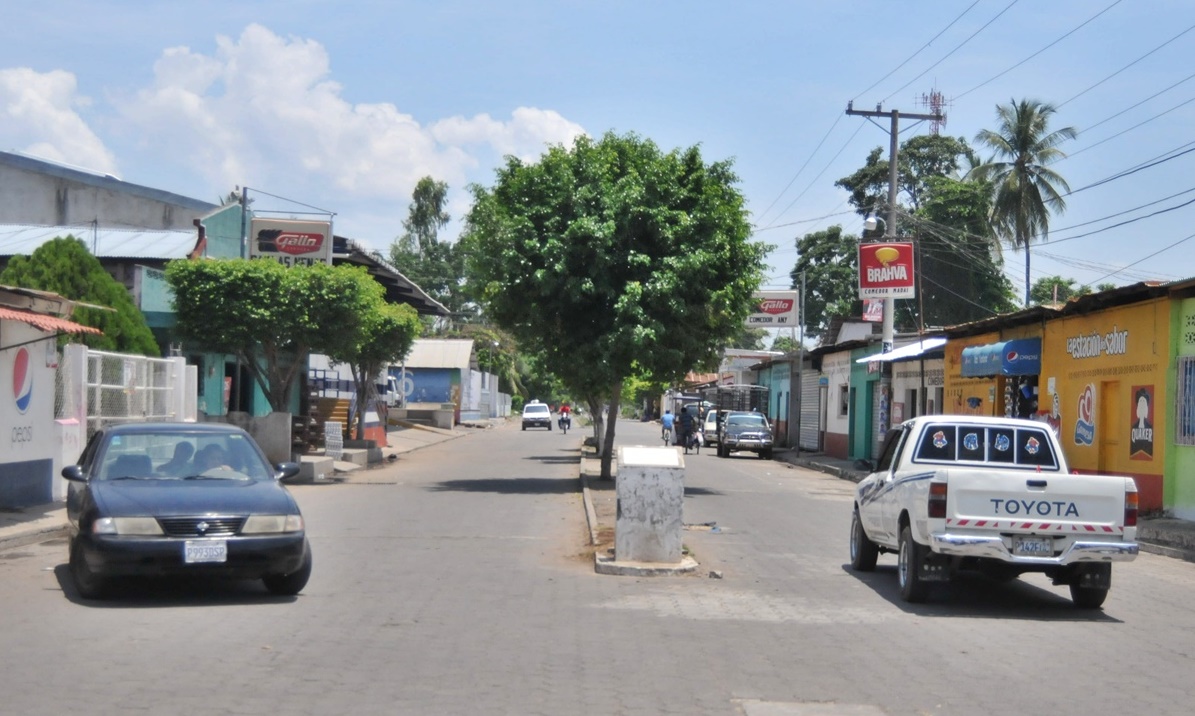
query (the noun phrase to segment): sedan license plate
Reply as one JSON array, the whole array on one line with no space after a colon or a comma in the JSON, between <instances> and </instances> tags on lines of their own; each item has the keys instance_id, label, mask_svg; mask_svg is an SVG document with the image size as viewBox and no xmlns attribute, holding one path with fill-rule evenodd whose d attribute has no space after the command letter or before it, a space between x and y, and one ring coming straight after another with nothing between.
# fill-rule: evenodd
<instances>
[{"instance_id":1,"label":"sedan license plate","mask_svg":"<svg viewBox=\"0 0 1195 716\"><path fill-rule=\"evenodd\" d=\"M227 542L223 540L187 540L184 546L184 561L189 564L196 563L223 563L227 561Z\"/></svg>"},{"instance_id":2,"label":"sedan license plate","mask_svg":"<svg viewBox=\"0 0 1195 716\"><path fill-rule=\"evenodd\" d=\"M1043 557L1054 557L1054 543L1052 538L1044 537L1013 537L1013 554L1020 556Z\"/></svg>"}]
</instances>

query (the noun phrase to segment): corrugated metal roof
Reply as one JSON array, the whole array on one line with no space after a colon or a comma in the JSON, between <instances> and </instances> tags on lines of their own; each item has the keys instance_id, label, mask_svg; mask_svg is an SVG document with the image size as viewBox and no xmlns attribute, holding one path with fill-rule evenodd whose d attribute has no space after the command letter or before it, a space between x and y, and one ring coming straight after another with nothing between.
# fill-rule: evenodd
<instances>
[{"instance_id":1,"label":"corrugated metal roof","mask_svg":"<svg viewBox=\"0 0 1195 716\"><path fill-rule=\"evenodd\" d=\"M0 256L29 255L43 244L55 238L70 235L80 239L97 258L123 258L167 260L185 258L196 246L198 239L198 230L180 231L104 228L94 228L90 226L49 226L0 224Z\"/></svg>"},{"instance_id":2,"label":"corrugated metal roof","mask_svg":"<svg viewBox=\"0 0 1195 716\"><path fill-rule=\"evenodd\" d=\"M404 363L407 368L458 368L463 370L469 368L474 342L470 339L417 339Z\"/></svg>"},{"instance_id":3,"label":"corrugated metal roof","mask_svg":"<svg viewBox=\"0 0 1195 716\"><path fill-rule=\"evenodd\" d=\"M0 320L12 320L26 323L46 332L57 333L84 333L103 334L99 329L83 325L58 317L17 309L0 307Z\"/></svg>"}]
</instances>

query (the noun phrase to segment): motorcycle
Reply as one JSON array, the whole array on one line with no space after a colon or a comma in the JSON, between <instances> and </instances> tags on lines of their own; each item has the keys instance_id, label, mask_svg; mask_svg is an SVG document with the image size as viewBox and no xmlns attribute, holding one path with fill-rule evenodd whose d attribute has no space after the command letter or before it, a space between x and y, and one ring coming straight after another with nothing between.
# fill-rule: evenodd
<instances>
[{"instance_id":1,"label":"motorcycle","mask_svg":"<svg viewBox=\"0 0 1195 716\"><path fill-rule=\"evenodd\" d=\"M571 414L561 414L558 420L558 425L562 433L566 433L571 426Z\"/></svg>"}]
</instances>

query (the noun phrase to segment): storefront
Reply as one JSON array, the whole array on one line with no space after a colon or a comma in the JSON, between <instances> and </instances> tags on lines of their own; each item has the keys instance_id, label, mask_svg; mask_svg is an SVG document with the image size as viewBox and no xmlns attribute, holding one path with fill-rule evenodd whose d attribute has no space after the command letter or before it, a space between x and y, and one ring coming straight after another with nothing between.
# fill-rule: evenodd
<instances>
[{"instance_id":1,"label":"storefront","mask_svg":"<svg viewBox=\"0 0 1195 716\"><path fill-rule=\"evenodd\" d=\"M977 335L949 341L945 348L945 391L943 412L953 414L1022 417L1034 417L1038 411L1038 386L1042 357L1042 340L1039 325L1025 328Z\"/></svg>"},{"instance_id":2,"label":"storefront","mask_svg":"<svg viewBox=\"0 0 1195 716\"><path fill-rule=\"evenodd\" d=\"M1039 417L1055 427L1070 467L1081 472L1126 475L1136 478L1141 511L1162 510L1167 435L1169 429L1171 394L1167 387L1170 347L1170 301L1166 298L1156 298L1079 315L1060 317L1045 324Z\"/></svg>"}]
</instances>

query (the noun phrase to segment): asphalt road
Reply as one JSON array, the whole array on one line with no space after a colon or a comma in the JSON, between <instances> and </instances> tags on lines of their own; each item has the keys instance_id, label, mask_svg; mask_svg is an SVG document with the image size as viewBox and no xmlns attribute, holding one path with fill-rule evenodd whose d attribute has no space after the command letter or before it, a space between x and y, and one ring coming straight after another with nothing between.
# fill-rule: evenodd
<instances>
[{"instance_id":1,"label":"asphalt road","mask_svg":"<svg viewBox=\"0 0 1195 716\"><path fill-rule=\"evenodd\" d=\"M45 543L0 553L0 683L4 714L751 714L1034 714L1189 713L1195 564L1147 554L1114 570L1113 588L1102 612L1075 611L1066 591L1033 574L1006 585L977 581L953 585L922 606L898 601L893 556L883 556L875 574L855 575L846 564L851 482L747 456L719 460L711 451L687 458L685 523L719 528L686 530L685 541L702 566L694 577L634 578L596 575L586 549L587 530L576 478L577 445L587 431L521 431L516 423L409 453L361 483L293 487L306 515L316 558L312 581L297 599L273 598L256 584L139 583L107 602L78 601L65 570L65 543ZM656 444L656 426L622 421L620 444Z\"/></svg>"}]
</instances>

